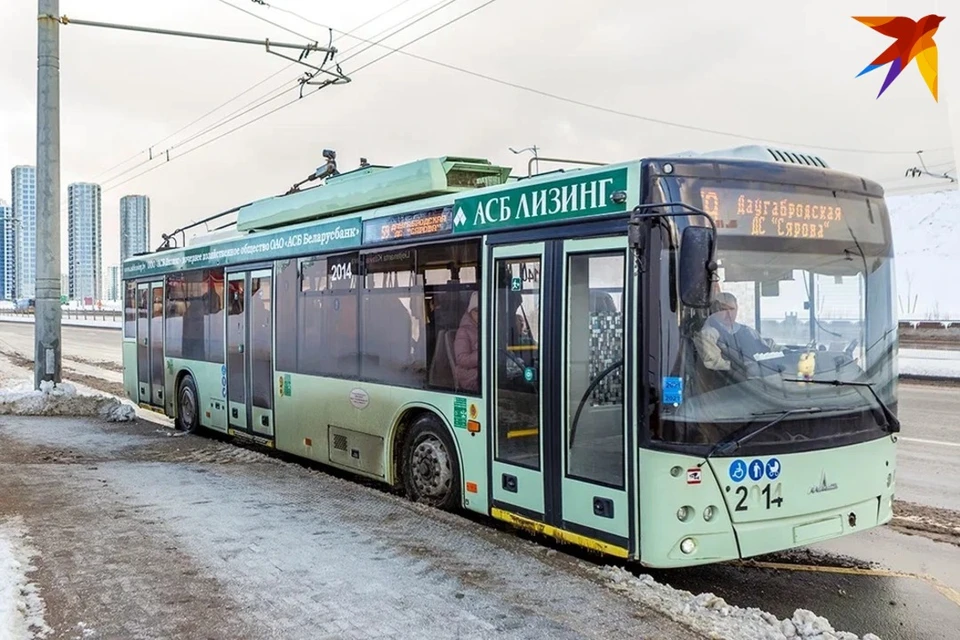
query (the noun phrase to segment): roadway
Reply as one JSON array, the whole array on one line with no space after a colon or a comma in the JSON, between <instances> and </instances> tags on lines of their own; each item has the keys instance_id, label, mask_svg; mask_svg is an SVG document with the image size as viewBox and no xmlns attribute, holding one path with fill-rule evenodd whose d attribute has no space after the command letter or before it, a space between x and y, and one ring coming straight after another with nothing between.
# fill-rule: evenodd
<instances>
[{"instance_id":1,"label":"roadway","mask_svg":"<svg viewBox=\"0 0 960 640\"><path fill-rule=\"evenodd\" d=\"M118 370L122 365L122 356L121 352L122 336L120 330L66 326L62 326L63 358L83 363L107 363L112 365L111 369ZM34 323L21 323L4 321L0 317L0 349L17 351L26 357L32 358L34 349Z\"/></svg>"},{"instance_id":2,"label":"roadway","mask_svg":"<svg viewBox=\"0 0 960 640\"><path fill-rule=\"evenodd\" d=\"M764 558L764 566L721 565L673 572L651 572L657 580L697 593L710 590L735 605L759 607L782 618L791 616L795 608L806 608L826 617L838 628L858 633L877 632L883 638L952 638L960 623L960 551L956 535L951 543L935 542L924 535L904 535L901 528L887 527L818 545L796 553ZM935 517L946 518L949 527L960 527L960 432L960 395L957 388L905 382L900 385L899 415L903 426L898 464L897 499L920 505ZM116 374L122 362L119 331L64 326L64 369L92 368L102 362L105 378ZM0 321L0 351L30 358L33 350L33 326Z\"/></svg>"}]
</instances>

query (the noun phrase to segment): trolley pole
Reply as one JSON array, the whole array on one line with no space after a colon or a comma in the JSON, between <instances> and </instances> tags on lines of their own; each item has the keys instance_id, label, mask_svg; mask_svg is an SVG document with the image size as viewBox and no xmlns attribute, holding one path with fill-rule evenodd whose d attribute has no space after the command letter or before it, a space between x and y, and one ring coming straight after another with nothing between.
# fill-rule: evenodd
<instances>
[{"instance_id":1,"label":"trolley pole","mask_svg":"<svg viewBox=\"0 0 960 640\"><path fill-rule=\"evenodd\" d=\"M60 243L60 96L59 73L59 0L38 0L39 11L38 20L37 147L36 153L37 173L35 332L35 389L39 389L41 382L50 380L59 385L61 379L61 335L60 274L61 266Z\"/></svg>"}]
</instances>

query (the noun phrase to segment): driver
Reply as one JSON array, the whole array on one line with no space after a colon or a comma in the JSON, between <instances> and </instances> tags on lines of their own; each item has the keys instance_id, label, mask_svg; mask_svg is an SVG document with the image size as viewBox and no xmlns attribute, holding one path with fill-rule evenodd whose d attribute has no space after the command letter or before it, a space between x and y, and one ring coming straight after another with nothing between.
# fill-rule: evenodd
<instances>
[{"instance_id":1,"label":"driver","mask_svg":"<svg viewBox=\"0 0 960 640\"><path fill-rule=\"evenodd\" d=\"M728 292L719 292L711 307L713 312L701 329L694 337L694 344L704 366L713 371L731 371L731 361L724 354L734 354L739 356L742 362L738 363L742 366L753 359L756 354L777 350L778 346L771 339L764 339L752 328L737 322L738 303L736 297Z\"/></svg>"}]
</instances>

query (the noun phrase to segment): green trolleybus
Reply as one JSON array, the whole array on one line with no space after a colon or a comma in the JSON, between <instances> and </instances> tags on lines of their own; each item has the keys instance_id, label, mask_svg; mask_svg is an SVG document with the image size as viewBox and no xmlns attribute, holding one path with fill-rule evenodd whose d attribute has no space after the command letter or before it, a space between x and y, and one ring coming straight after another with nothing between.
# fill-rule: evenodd
<instances>
[{"instance_id":1,"label":"green trolleybus","mask_svg":"<svg viewBox=\"0 0 960 640\"><path fill-rule=\"evenodd\" d=\"M175 419L178 429L218 431L391 485L437 508L472 510L534 532L653 567L677 567L745 558L843 536L881 525L892 517L897 439L897 324L891 227L882 189L874 182L831 169L817 157L752 145L703 154L689 153L513 178L510 170L477 158L441 157L390 167L367 165L340 174L329 163L321 183L231 209L237 220L187 242L184 228L166 236L159 250L125 260L124 385L131 400Z\"/></svg>"}]
</instances>

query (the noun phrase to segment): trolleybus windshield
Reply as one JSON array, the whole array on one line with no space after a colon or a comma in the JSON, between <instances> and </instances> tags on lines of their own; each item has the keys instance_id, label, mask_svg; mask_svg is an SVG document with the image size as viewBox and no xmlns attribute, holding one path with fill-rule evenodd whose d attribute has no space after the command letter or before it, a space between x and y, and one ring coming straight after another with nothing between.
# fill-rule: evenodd
<instances>
[{"instance_id":1,"label":"trolleybus windshield","mask_svg":"<svg viewBox=\"0 0 960 640\"><path fill-rule=\"evenodd\" d=\"M869 382L885 404L894 403L896 332L892 280L893 274L888 213L881 198L851 193L767 183L676 178L680 199L710 214L717 227L717 280L710 309L663 306L661 351L662 395L659 435L666 442L710 445L776 412L816 407L819 411L797 413L744 445L758 451L816 448L871 439L882 435L885 420L870 389L855 385L837 386L804 383L804 379ZM671 287L669 270L664 268L663 285ZM674 259L670 249L665 249L663 265Z\"/></svg>"}]
</instances>

